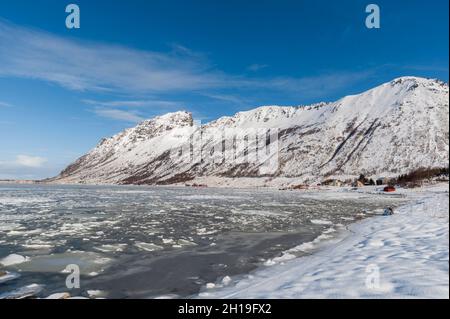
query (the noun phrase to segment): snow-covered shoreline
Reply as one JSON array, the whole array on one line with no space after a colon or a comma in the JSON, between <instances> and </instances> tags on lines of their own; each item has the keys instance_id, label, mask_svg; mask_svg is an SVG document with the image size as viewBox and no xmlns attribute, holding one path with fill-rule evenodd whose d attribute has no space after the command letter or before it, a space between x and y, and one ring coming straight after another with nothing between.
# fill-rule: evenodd
<instances>
[{"instance_id":1,"label":"snow-covered shoreline","mask_svg":"<svg viewBox=\"0 0 450 319\"><path fill-rule=\"evenodd\" d=\"M236 298L240 299L263 298L449 298L449 185L447 183L411 190L403 190L410 200L397 210L394 216L374 217L352 225L347 235L340 239L333 241L312 255L291 260L261 269L241 279L236 284L230 284L228 279L225 287L216 290L210 289L200 294L199 298Z\"/></svg>"}]
</instances>

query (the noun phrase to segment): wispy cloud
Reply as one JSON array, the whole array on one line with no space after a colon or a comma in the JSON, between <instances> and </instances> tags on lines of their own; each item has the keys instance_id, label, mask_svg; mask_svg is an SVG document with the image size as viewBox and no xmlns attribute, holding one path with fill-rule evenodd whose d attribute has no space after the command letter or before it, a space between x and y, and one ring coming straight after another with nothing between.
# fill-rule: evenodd
<instances>
[{"instance_id":1,"label":"wispy cloud","mask_svg":"<svg viewBox=\"0 0 450 319\"><path fill-rule=\"evenodd\" d=\"M261 83L261 88L268 88L289 91L308 96L308 97L323 96L328 92L329 93L338 91L344 89L372 76L377 71L368 69L368 70L349 72L331 73L321 74L316 76L312 76L300 78L284 77L279 77L268 80L267 83Z\"/></svg>"},{"instance_id":2,"label":"wispy cloud","mask_svg":"<svg viewBox=\"0 0 450 319\"><path fill-rule=\"evenodd\" d=\"M243 105L251 103L248 100L234 95L228 94L208 93L207 93L203 95L212 99L228 102L239 105Z\"/></svg>"},{"instance_id":3,"label":"wispy cloud","mask_svg":"<svg viewBox=\"0 0 450 319\"><path fill-rule=\"evenodd\" d=\"M264 90L292 93L301 96L313 97L319 93L329 92L345 87L349 87L366 76L368 72L340 73L297 78L287 77L274 77L260 78L226 73L212 66L202 54L198 54L180 45L172 45L172 50L166 53L137 50L115 45L68 39L38 30L21 27L0 19L0 76L5 76L35 79L51 82L72 90L91 91L107 91L132 95L139 94L172 93L181 91L203 93L233 89L243 95L246 90L253 92ZM255 64L249 68L255 70L266 66Z\"/></svg>"},{"instance_id":4,"label":"wispy cloud","mask_svg":"<svg viewBox=\"0 0 450 319\"><path fill-rule=\"evenodd\" d=\"M160 100L117 100L109 101L91 100L87 99L82 102L93 107L90 111L103 118L127 122L133 123L142 122L145 118L142 114L143 110L148 118L156 114L163 112L167 112L183 108L182 104L177 102Z\"/></svg>"},{"instance_id":5,"label":"wispy cloud","mask_svg":"<svg viewBox=\"0 0 450 319\"><path fill-rule=\"evenodd\" d=\"M163 108L167 108L180 107L180 103L172 101L156 100L124 100L104 101L84 99L83 102L90 105L106 107L136 107Z\"/></svg>"},{"instance_id":6,"label":"wispy cloud","mask_svg":"<svg viewBox=\"0 0 450 319\"><path fill-rule=\"evenodd\" d=\"M415 71L424 71L443 72L447 72L448 74L449 69L447 64L447 66L443 65L407 65L402 67L405 69Z\"/></svg>"},{"instance_id":7,"label":"wispy cloud","mask_svg":"<svg viewBox=\"0 0 450 319\"><path fill-rule=\"evenodd\" d=\"M268 65L264 64L252 64L247 67L247 70L254 72L256 72L260 70L264 69L268 67Z\"/></svg>"},{"instance_id":8,"label":"wispy cloud","mask_svg":"<svg viewBox=\"0 0 450 319\"><path fill-rule=\"evenodd\" d=\"M118 120L127 122L134 123L140 122L144 120L144 117L141 116L134 111L128 111L115 109L101 108L96 108L92 111L97 115L104 118Z\"/></svg>"},{"instance_id":9,"label":"wispy cloud","mask_svg":"<svg viewBox=\"0 0 450 319\"><path fill-rule=\"evenodd\" d=\"M9 103L0 101L0 107L10 107L13 106Z\"/></svg>"},{"instance_id":10,"label":"wispy cloud","mask_svg":"<svg viewBox=\"0 0 450 319\"><path fill-rule=\"evenodd\" d=\"M37 156L23 155L15 155L8 160L0 160L0 179L38 179L56 175L55 171L56 172L61 171L63 167L67 165L65 162L64 165L57 165L55 168L55 164L50 164L48 160L45 158Z\"/></svg>"},{"instance_id":11,"label":"wispy cloud","mask_svg":"<svg viewBox=\"0 0 450 319\"><path fill-rule=\"evenodd\" d=\"M47 161L47 159L42 157L23 155L18 155L16 158L15 164L19 166L34 168L39 168L43 166Z\"/></svg>"},{"instance_id":12,"label":"wispy cloud","mask_svg":"<svg viewBox=\"0 0 450 319\"><path fill-rule=\"evenodd\" d=\"M176 90L194 90L211 87L220 86L224 80L223 75L210 70L209 66L191 55L183 57L178 54L141 51L114 45L94 43L90 42L70 40L41 31L22 27L0 20L0 75L21 77L38 79L56 83L67 88L77 90L116 90L128 92L156 92Z\"/></svg>"}]
</instances>

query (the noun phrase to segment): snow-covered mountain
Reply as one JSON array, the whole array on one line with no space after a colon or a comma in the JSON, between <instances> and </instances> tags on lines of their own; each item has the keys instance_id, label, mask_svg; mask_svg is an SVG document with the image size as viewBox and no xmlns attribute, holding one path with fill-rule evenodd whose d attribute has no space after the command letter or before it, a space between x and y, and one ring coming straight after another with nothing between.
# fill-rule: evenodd
<instances>
[{"instance_id":1,"label":"snow-covered mountain","mask_svg":"<svg viewBox=\"0 0 450 319\"><path fill-rule=\"evenodd\" d=\"M263 181L290 179L299 182L314 182L333 177L344 179L357 176L362 173L368 176L395 176L420 168L449 167L449 93L448 84L435 80L412 77L402 77L358 95L348 96L336 102L297 107L264 106L247 112L241 112L232 117L224 117L205 125L199 125L194 122L191 114L186 112L171 113L142 123L101 142L97 147L71 165L50 181L62 183L166 184L182 183L196 179L205 181L231 178L258 177Z\"/></svg>"}]
</instances>

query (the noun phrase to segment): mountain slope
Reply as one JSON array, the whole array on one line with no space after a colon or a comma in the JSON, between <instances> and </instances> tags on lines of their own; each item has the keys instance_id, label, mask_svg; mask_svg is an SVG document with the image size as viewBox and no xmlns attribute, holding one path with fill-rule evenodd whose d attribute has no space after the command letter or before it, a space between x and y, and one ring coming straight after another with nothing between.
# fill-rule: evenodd
<instances>
[{"instance_id":1,"label":"mountain slope","mask_svg":"<svg viewBox=\"0 0 450 319\"><path fill-rule=\"evenodd\" d=\"M183 182L202 177L203 179L214 178L238 177L293 178L297 181L311 182L331 177L349 178L363 173L372 176L392 176L406 173L418 168L448 167L449 137L449 119L448 84L435 80L411 77L402 77L358 95L348 96L334 103L297 107L266 106L220 119L200 127L193 122L192 115L186 112L172 113L146 121L111 138L105 139L94 149L49 181L61 183L169 184Z\"/></svg>"}]
</instances>

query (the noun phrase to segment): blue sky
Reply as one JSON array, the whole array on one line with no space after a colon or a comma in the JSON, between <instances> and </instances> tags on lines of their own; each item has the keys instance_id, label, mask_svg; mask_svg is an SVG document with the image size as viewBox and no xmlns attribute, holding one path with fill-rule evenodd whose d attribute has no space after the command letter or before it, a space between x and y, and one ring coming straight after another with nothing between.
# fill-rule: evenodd
<instances>
[{"instance_id":1,"label":"blue sky","mask_svg":"<svg viewBox=\"0 0 450 319\"><path fill-rule=\"evenodd\" d=\"M353 0L334 1L324 0L269 1L215 0L130 0L126 1L110 0L39 0L5 0L0 2L0 178L41 178L55 175L65 166L96 145L100 138L112 135L146 118L178 110L190 110L198 120L207 121L262 105L299 105L322 101L331 101L346 95L360 92L399 76L410 75L438 78L448 82L449 37L448 0L369 1ZM70 30L65 27L65 7L70 3L79 4L81 11L81 29ZM381 29L365 28L365 8L371 2L381 7Z\"/></svg>"}]
</instances>

